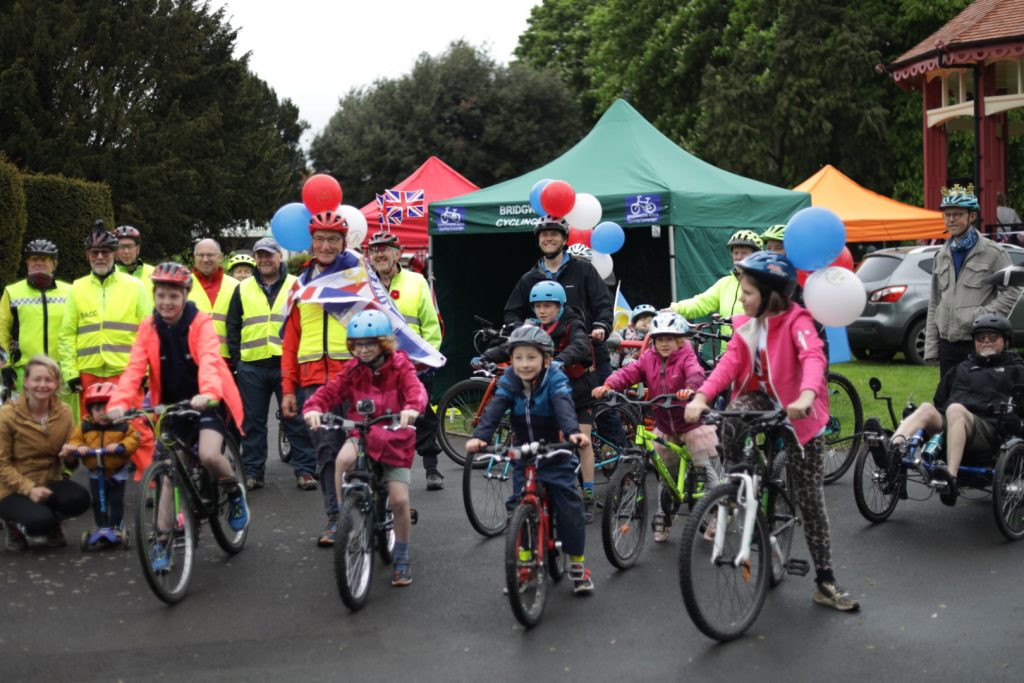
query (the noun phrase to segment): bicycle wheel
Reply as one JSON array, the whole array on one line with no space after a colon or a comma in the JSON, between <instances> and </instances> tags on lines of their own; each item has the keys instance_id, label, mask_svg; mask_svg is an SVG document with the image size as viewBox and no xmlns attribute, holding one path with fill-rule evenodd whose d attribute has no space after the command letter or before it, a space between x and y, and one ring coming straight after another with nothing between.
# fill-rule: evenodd
<instances>
[{"instance_id":1,"label":"bicycle wheel","mask_svg":"<svg viewBox=\"0 0 1024 683\"><path fill-rule=\"evenodd\" d=\"M278 451L280 460L285 463L289 463L291 459L291 445L287 437L282 419L279 410L278 412Z\"/></svg>"},{"instance_id":2,"label":"bicycle wheel","mask_svg":"<svg viewBox=\"0 0 1024 683\"><path fill-rule=\"evenodd\" d=\"M342 601L351 611L357 611L363 607L368 597L373 571L373 517L370 507L364 499L364 493L357 491L349 494L338 517L337 538L334 555L335 580Z\"/></svg>"},{"instance_id":3,"label":"bicycle wheel","mask_svg":"<svg viewBox=\"0 0 1024 683\"><path fill-rule=\"evenodd\" d=\"M741 549L744 521L744 508L737 502L738 484L726 484L705 495L688 518L683 531L679 560L680 585L685 606L693 622L706 635L721 642L739 638L753 623L761 610L767 593L770 574L768 537L762 514L756 515L752 532L749 559L737 566L734 561ZM712 560L713 543L705 539L705 530L713 517L717 518L719 505L726 510L724 526L718 522L715 537L724 534L722 552L719 558Z\"/></svg>"},{"instance_id":4,"label":"bicycle wheel","mask_svg":"<svg viewBox=\"0 0 1024 683\"><path fill-rule=\"evenodd\" d=\"M647 530L647 501L645 491L646 468L643 458L624 463L618 468L607 487L603 509L601 530L604 551L610 563L618 569L626 569L634 565L642 550Z\"/></svg>"},{"instance_id":5,"label":"bicycle wheel","mask_svg":"<svg viewBox=\"0 0 1024 683\"><path fill-rule=\"evenodd\" d=\"M869 447L865 446L859 450L854 468L854 491L855 501L859 511L867 520L873 523L883 522L891 516L899 501L899 493L905 474L900 466L886 462L887 467L880 467ZM885 454L884 459L888 462L889 455Z\"/></svg>"},{"instance_id":6,"label":"bicycle wheel","mask_svg":"<svg viewBox=\"0 0 1024 683\"><path fill-rule=\"evenodd\" d=\"M539 622L544 609L547 593L546 571L539 552L545 539L541 538L540 510L532 504L522 503L514 510L506 537L505 560L506 587L511 607L517 620L527 628L533 627Z\"/></svg>"},{"instance_id":7,"label":"bicycle wheel","mask_svg":"<svg viewBox=\"0 0 1024 683\"><path fill-rule=\"evenodd\" d=\"M824 459L824 482L829 485L840 479L852 464L860 448L864 423L862 406L859 395L851 381L839 373L829 372L827 386L829 401L829 420L826 425Z\"/></svg>"},{"instance_id":8,"label":"bicycle wheel","mask_svg":"<svg viewBox=\"0 0 1024 683\"><path fill-rule=\"evenodd\" d=\"M394 558L394 551L396 542L396 536L394 526L394 515L390 505L390 500L386 491L379 495L377 502L378 507L376 517L379 521L375 530L377 551L384 564L389 566Z\"/></svg>"},{"instance_id":9,"label":"bicycle wheel","mask_svg":"<svg viewBox=\"0 0 1024 683\"><path fill-rule=\"evenodd\" d=\"M438 440L445 453L455 462L461 466L466 462L464 444L472 435L477 423L477 414L491 381L483 378L470 378L456 383L444 394L438 404ZM491 441L497 444L508 444L511 437L510 429L506 416Z\"/></svg>"},{"instance_id":10,"label":"bicycle wheel","mask_svg":"<svg viewBox=\"0 0 1024 683\"><path fill-rule=\"evenodd\" d=\"M169 461L160 460L147 467L142 479L140 499L136 510L134 531L135 545L146 581L156 596L168 604L178 603L185 596L191 579L195 558L195 522L188 492ZM169 529L157 527L161 509L164 513ZM154 560L162 558L162 566L154 567Z\"/></svg>"},{"instance_id":11,"label":"bicycle wheel","mask_svg":"<svg viewBox=\"0 0 1024 683\"><path fill-rule=\"evenodd\" d=\"M1024 537L1024 445L1018 444L1002 451L996 463L993 482L993 508L997 524L1001 532L1010 540L1018 540Z\"/></svg>"},{"instance_id":12,"label":"bicycle wheel","mask_svg":"<svg viewBox=\"0 0 1024 683\"><path fill-rule=\"evenodd\" d=\"M771 479L775 486L769 490L766 515L768 523L768 531L771 548L771 586L775 586L782 582L787 574L787 564L791 556L793 540L797 521L796 511L791 501L782 492L792 496L792 489L787 464L787 453L781 452L776 455L772 466Z\"/></svg>"},{"instance_id":13,"label":"bicycle wheel","mask_svg":"<svg viewBox=\"0 0 1024 683\"><path fill-rule=\"evenodd\" d=\"M508 525L508 517L507 500L512 496L512 474L510 461L496 462L489 454L474 458L484 462L483 468L479 470L473 459L467 458L463 466L462 492L464 505L469 522L476 531L486 537L493 537L502 533Z\"/></svg>"},{"instance_id":14,"label":"bicycle wheel","mask_svg":"<svg viewBox=\"0 0 1024 683\"><path fill-rule=\"evenodd\" d=\"M251 509L250 520L243 529L237 531L231 528L228 519L230 512L230 503L227 495L222 488L218 487L214 484L215 489L212 493L217 499L216 514L209 519L211 529L218 545L228 554L236 554L243 549L251 523ZM244 484L245 478L237 444L232 436L225 436L224 456L228 459L232 472L244 501L248 504L247 491Z\"/></svg>"},{"instance_id":15,"label":"bicycle wheel","mask_svg":"<svg viewBox=\"0 0 1024 683\"><path fill-rule=\"evenodd\" d=\"M594 413L591 437L594 446L595 458L595 465L604 475L610 479L615 471L623 451L635 442L636 425L639 418L636 410L630 405L599 408ZM602 423L611 428L615 423L608 420L616 420L622 427L621 432L616 434L614 439L611 434L605 435L599 430ZM623 443L619 443L617 439L621 439ZM618 432L618 428L613 431Z\"/></svg>"}]
</instances>

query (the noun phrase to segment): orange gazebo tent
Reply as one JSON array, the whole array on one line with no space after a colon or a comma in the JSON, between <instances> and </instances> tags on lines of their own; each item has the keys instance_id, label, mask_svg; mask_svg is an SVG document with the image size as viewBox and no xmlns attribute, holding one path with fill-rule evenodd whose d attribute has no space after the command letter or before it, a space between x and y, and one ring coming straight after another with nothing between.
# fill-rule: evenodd
<instances>
[{"instance_id":1,"label":"orange gazebo tent","mask_svg":"<svg viewBox=\"0 0 1024 683\"><path fill-rule=\"evenodd\" d=\"M828 208L836 213L844 222L847 232L847 242L872 242L946 238L942 213L905 204L862 187L831 165L827 165L793 189L810 193L813 206Z\"/></svg>"}]
</instances>

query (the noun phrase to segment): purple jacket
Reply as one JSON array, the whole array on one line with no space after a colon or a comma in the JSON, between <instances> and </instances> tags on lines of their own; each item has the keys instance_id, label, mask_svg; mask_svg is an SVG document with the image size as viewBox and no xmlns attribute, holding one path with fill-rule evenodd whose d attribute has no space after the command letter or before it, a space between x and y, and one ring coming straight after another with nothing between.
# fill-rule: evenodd
<instances>
[{"instance_id":1,"label":"purple jacket","mask_svg":"<svg viewBox=\"0 0 1024 683\"><path fill-rule=\"evenodd\" d=\"M621 391L639 382L646 384L648 396L675 392L685 389L697 389L705 379L705 374L694 351L687 341L678 351L663 359L657 352L653 345L644 352L637 361L615 372L604 382L615 391ZM693 429L700 425L685 423L683 416L683 407L666 410L661 408L654 408L655 423L658 430L665 434L676 435Z\"/></svg>"}]
</instances>

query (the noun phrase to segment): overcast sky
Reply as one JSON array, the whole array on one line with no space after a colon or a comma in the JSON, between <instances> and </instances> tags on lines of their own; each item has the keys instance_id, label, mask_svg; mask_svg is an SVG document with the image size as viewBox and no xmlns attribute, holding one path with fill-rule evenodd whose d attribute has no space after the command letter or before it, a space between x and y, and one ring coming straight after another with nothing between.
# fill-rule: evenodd
<instances>
[{"instance_id":1,"label":"overcast sky","mask_svg":"<svg viewBox=\"0 0 1024 683\"><path fill-rule=\"evenodd\" d=\"M530 9L541 0L459 0L355 2L351 0L210 0L213 8L224 6L231 25L238 30L237 54L251 53L249 67L275 90L280 98L292 99L311 128L302 140L307 148L313 136L321 131L337 108L337 101L352 87L372 84L375 79L396 77L409 72L420 53L440 54L452 40L463 38L475 46L488 45L492 58L507 64L521 34L526 28Z\"/></svg>"}]
</instances>

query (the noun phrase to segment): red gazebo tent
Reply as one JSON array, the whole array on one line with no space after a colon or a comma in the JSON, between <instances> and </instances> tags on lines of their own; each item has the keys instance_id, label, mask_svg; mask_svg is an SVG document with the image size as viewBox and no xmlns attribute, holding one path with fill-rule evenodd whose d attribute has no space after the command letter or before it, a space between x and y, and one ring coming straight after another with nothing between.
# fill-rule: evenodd
<instances>
[{"instance_id":1,"label":"red gazebo tent","mask_svg":"<svg viewBox=\"0 0 1024 683\"><path fill-rule=\"evenodd\" d=\"M423 164L404 180L390 187L380 189L411 190L424 190L425 205L476 191L480 188L457 172L436 156L431 156ZM412 250L428 248L428 217L425 212L424 217L407 219L401 225L391 226L391 231L398 236L405 250ZM360 209L366 217L369 225L367 241L378 229L378 209L375 200Z\"/></svg>"}]
</instances>

